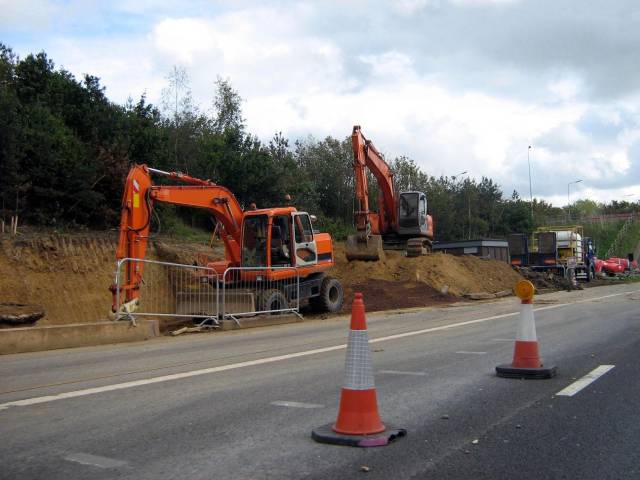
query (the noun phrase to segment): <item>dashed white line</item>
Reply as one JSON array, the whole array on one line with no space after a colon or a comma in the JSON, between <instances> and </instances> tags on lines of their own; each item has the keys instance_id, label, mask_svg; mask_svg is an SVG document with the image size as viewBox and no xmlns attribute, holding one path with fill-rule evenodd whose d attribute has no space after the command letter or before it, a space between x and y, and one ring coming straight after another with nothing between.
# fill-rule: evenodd
<instances>
[{"instance_id":1,"label":"dashed white line","mask_svg":"<svg viewBox=\"0 0 640 480\"><path fill-rule=\"evenodd\" d=\"M325 406L321 404L304 403L302 402L284 401L275 401L270 403L271 405L276 406L285 407L298 408L309 409L322 408Z\"/></svg>"},{"instance_id":2,"label":"dashed white line","mask_svg":"<svg viewBox=\"0 0 640 480\"><path fill-rule=\"evenodd\" d=\"M66 456L65 460L80 464L93 466L105 469L112 468L116 468L121 467L127 464L127 462L109 458L90 454L83 453L79 452Z\"/></svg>"},{"instance_id":3,"label":"dashed white line","mask_svg":"<svg viewBox=\"0 0 640 480\"><path fill-rule=\"evenodd\" d=\"M427 376L426 372L407 371L387 370L379 370L378 373L383 374L399 375L418 376Z\"/></svg>"},{"instance_id":4,"label":"dashed white line","mask_svg":"<svg viewBox=\"0 0 640 480\"><path fill-rule=\"evenodd\" d=\"M469 351L457 351L454 353L458 354L477 355L484 355L488 352Z\"/></svg>"},{"instance_id":5,"label":"dashed white line","mask_svg":"<svg viewBox=\"0 0 640 480\"><path fill-rule=\"evenodd\" d=\"M557 393L556 396L573 396L585 388L599 378L611 370L616 366L613 365L601 365L580 379L576 381Z\"/></svg>"},{"instance_id":6,"label":"dashed white line","mask_svg":"<svg viewBox=\"0 0 640 480\"><path fill-rule=\"evenodd\" d=\"M15 406L28 406L112 391L165 382L248 367L262 365L297 358L346 349L346 344L332 346L254 360L196 370L127 382L45 396L7 402L0 404L0 411ZM483 323L494 320L516 316L520 312L511 312L462 322L392 335L376 338L369 341L370 344L411 337L429 333L448 330L470 325ZM619 293L575 301L568 303L546 306L534 310L534 312L556 309L577 304L596 301L628 294L629 292L621 292Z\"/></svg>"}]
</instances>

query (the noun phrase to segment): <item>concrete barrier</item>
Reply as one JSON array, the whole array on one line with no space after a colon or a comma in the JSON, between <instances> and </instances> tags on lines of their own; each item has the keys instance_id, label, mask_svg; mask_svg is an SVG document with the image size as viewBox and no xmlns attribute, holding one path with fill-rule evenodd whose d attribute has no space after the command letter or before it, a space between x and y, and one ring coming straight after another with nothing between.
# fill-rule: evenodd
<instances>
[{"instance_id":1,"label":"concrete barrier","mask_svg":"<svg viewBox=\"0 0 640 480\"><path fill-rule=\"evenodd\" d=\"M139 320L136 326L132 326L129 322L121 321L109 321L92 323L34 327L0 329L0 354L9 354L77 347L128 342L140 341L159 336L159 328L157 320Z\"/></svg>"},{"instance_id":2,"label":"concrete barrier","mask_svg":"<svg viewBox=\"0 0 640 480\"><path fill-rule=\"evenodd\" d=\"M224 331L260 327L302 322L302 319L296 315L293 314L289 315L261 315L253 317L245 317L239 318L240 326L233 319L225 319L220 321L220 330Z\"/></svg>"}]
</instances>

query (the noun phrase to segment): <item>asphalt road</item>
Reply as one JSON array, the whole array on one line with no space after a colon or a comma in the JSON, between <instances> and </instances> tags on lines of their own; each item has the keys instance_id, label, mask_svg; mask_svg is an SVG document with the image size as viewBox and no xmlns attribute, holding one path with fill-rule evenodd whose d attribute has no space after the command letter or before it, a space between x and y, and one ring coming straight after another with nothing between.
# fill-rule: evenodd
<instances>
[{"instance_id":1,"label":"asphalt road","mask_svg":"<svg viewBox=\"0 0 640 480\"><path fill-rule=\"evenodd\" d=\"M558 365L558 376L549 380L528 381L496 378L493 367L511 360L518 308L514 298L482 304L464 304L403 313L368 315L369 331L381 417L385 423L406 428L409 435L386 447L363 449L317 444L309 437L312 429L335 420L343 374L348 323L346 319L321 320L270 328L162 339L144 343L5 356L0 357L0 478L41 479L98 478L281 479L313 478L500 479L609 479L640 478L640 414L636 404L640 395L637 368L640 345L640 285L629 284L539 296L535 318L544 362ZM561 396L557 393L603 364L615 366L572 396Z\"/></svg>"}]
</instances>

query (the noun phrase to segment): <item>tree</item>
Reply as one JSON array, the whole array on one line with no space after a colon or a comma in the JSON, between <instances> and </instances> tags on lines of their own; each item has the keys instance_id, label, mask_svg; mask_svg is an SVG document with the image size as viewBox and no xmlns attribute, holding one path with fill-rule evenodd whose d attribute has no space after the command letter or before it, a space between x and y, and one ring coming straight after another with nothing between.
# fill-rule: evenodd
<instances>
[{"instance_id":1,"label":"tree","mask_svg":"<svg viewBox=\"0 0 640 480\"><path fill-rule=\"evenodd\" d=\"M239 135L244 132L244 120L242 117L242 99L238 92L233 89L229 79L223 79L218 76L215 83L216 87L216 91L213 104L215 113L214 126L216 133L223 133L230 130L236 131Z\"/></svg>"}]
</instances>

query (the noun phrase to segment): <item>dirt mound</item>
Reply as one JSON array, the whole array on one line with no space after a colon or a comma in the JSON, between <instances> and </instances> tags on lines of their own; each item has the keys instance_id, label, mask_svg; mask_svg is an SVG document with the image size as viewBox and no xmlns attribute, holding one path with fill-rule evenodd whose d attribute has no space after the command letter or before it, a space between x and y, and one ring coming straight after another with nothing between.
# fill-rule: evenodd
<instances>
[{"instance_id":1,"label":"dirt mound","mask_svg":"<svg viewBox=\"0 0 640 480\"><path fill-rule=\"evenodd\" d=\"M160 241L153 242L153 246L156 256L164 261L189 265L197 264L202 266L211 261L225 259L224 245L220 242L215 242L213 246L194 243L186 244L164 239Z\"/></svg>"},{"instance_id":2,"label":"dirt mound","mask_svg":"<svg viewBox=\"0 0 640 480\"><path fill-rule=\"evenodd\" d=\"M401 282L382 280L367 280L366 282L350 285L351 292L345 297L343 312L350 311L354 291L363 293L365 299L367 312L406 308L430 306L435 305L453 303L459 299L448 294L444 294L428 285L422 282Z\"/></svg>"},{"instance_id":3,"label":"dirt mound","mask_svg":"<svg viewBox=\"0 0 640 480\"><path fill-rule=\"evenodd\" d=\"M333 274L342 281L347 291L351 291L354 285L365 283L372 279L393 282L415 282L427 284L436 291L460 297L466 294L482 292L494 293L511 289L522 277L506 263L492 260L484 260L474 256L456 256L440 253L411 258L405 257L400 251L386 251L384 260L373 262L357 261L347 262L343 243L334 245L336 266Z\"/></svg>"},{"instance_id":4,"label":"dirt mound","mask_svg":"<svg viewBox=\"0 0 640 480\"><path fill-rule=\"evenodd\" d=\"M525 267L516 269L525 278L534 284L536 291L541 292L551 290L571 290L573 285L563 277L555 274L549 271L535 271Z\"/></svg>"}]
</instances>

